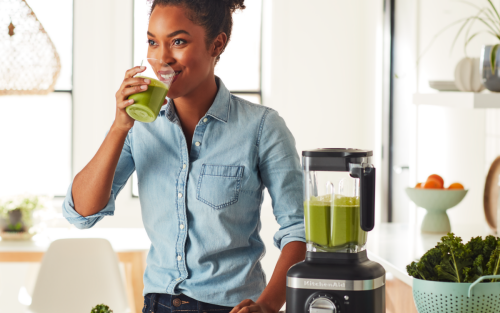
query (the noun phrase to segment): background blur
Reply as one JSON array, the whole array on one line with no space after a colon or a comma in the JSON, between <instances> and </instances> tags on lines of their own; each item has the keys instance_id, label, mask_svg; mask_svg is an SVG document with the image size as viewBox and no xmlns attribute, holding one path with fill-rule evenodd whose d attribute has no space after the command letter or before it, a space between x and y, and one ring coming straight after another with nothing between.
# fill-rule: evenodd
<instances>
[{"instance_id":1,"label":"background blur","mask_svg":"<svg viewBox=\"0 0 500 313\"><path fill-rule=\"evenodd\" d=\"M394 101L392 109L387 106L388 33L384 0L246 0L247 9L235 14L232 38L215 71L233 93L277 110L295 136L298 154L305 149L333 147L373 149L377 172L377 222L416 222L423 215L407 199L402 190L436 172L450 181L461 181L470 191L464 201L449 213L452 225L469 224L485 225L482 203L484 180L489 164L500 152L499 114L492 109L478 110L451 109L433 106L414 106L411 99L412 93L429 91L427 80L453 80L454 65L465 55L462 49L449 50L455 33L453 29L434 43L417 65L417 58L439 30L453 21L471 14L471 8L451 0L395 1L394 60ZM54 92L47 96L1 96L0 102L0 198L20 193L48 194L54 196L54 209L60 213L62 200L72 179L93 157L114 119L115 95L126 70L138 64L145 55L148 12L145 0L27 0L53 41L61 58L62 70ZM1 263L0 268L0 312L20 312L22 294L32 288L39 264ZM139 199L132 178L118 197L116 214L99 222L95 227L142 228ZM268 249L262 264L269 280L280 251L273 246L272 237L279 227L272 213L270 198L266 195L262 216L262 236ZM494 38L478 36L468 48L469 56L479 57L481 45L492 43ZM60 217L49 222L49 227L71 227ZM386 137L390 128L395 135L390 143ZM388 153L392 153L392 167L387 164ZM394 180L390 191L387 182L388 176ZM464 46L461 37L456 47Z\"/></svg>"}]
</instances>

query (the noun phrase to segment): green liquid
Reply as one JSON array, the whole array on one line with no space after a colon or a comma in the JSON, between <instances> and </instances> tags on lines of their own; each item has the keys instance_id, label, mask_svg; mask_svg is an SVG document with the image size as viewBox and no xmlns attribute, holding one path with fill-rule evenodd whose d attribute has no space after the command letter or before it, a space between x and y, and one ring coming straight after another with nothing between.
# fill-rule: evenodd
<instances>
[{"instance_id":1,"label":"green liquid","mask_svg":"<svg viewBox=\"0 0 500 313\"><path fill-rule=\"evenodd\" d=\"M367 238L367 233L360 228L360 206L359 197L349 197L335 196L333 203L333 207L329 196L320 196L322 197L312 198L304 204L305 211L306 237L306 242L312 242L317 248L327 251L336 251L346 249L353 249L357 246L361 246L365 245Z\"/></svg>"},{"instance_id":2,"label":"green liquid","mask_svg":"<svg viewBox=\"0 0 500 313\"><path fill-rule=\"evenodd\" d=\"M134 103L126 108L126 111L130 117L141 122L149 123L154 121L157 117L166 97L168 90L165 84L156 79L143 76L137 76L135 77L147 78L151 80L147 90L139 93L134 94L128 97L128 99L134 99Z\"/></svg>"},{"instance_id":3,"label":"green liquid","mask_svg":"<svg viewBox=\"0 0 500 313\"><path fill-rule=\"evenodd\" d=\"M326 203L309 201L305 203L305 209L304 213L305 218L306 240L308 242L313 242L323 247L329 247L330 227L330 215L331 207L330 203Z\"/></svg>"}]
</instances>

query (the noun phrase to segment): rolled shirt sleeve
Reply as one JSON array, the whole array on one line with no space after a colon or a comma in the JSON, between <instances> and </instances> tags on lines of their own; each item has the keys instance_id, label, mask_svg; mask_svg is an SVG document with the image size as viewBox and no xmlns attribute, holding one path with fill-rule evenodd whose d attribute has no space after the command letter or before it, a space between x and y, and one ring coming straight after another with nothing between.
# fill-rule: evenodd
<instances>
[{"instance_id":1,"label":"rolled shirt sleeve","mask_svg":"<svg viewBox=\"0 0 500 313\"><path fill-rule=\"evenodd\" d=\"M274 236L274 243L281 251L288 242L297 241L305 242L305 236L303 202L303 175L300 164L300 160L296 150L294 137L287 127L284 120L280 117L276 111L268 108L262 120L260 137L258 142L259 150L259 169L264 184L268 190L272 200L273 212L280 227L279 231Z\"/></svg>"},{"instance_id":2,"label":"rolled shirt sleeve","mask_svg":"<svg viewBox=\"0 0 500 313\"><path fill-rule=\"evenodd\" d=\"M114 215L116 197L125 185L128 179L135 169L135 164L132 156L130 140L132 130L131 128L127 136L119 158L113 181L112 188L109 200L106 206L99 212L93 215L85 217L81 216L75 209L74 201L72 195L72 187L73 183L71 183L68 189L67 194L62 206L62 211L63 215L68 221L70 223L81 229L92 228L97 222L101 220L106 216L110 216Z\"/></svg>"}]
</instances>

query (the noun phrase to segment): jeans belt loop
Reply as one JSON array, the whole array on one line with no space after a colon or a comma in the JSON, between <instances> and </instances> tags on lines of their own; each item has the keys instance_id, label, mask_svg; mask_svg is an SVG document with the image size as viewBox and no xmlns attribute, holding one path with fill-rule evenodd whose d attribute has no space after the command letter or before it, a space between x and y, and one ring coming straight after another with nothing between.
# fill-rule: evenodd
<instances>
[{"instance_id":1,"label":"jeans belt loop","mask_svg":"<svg viewBox=\"0 0 500 313\"><path fill-rule=\"evenodd\" d=\"M156 311L156 307L154 305L156 301L155 301L158 294L157 293L153 293L151 296L150 303L150 312L154 312Z\"/></svg>"}]
</instances>

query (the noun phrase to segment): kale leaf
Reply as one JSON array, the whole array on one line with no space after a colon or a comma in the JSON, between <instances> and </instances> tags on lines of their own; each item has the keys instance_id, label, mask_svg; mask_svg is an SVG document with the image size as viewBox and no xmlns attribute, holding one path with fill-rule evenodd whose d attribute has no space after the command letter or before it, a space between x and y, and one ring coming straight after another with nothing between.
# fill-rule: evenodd
<instances>
[{"instance_id":1,"label":"kale leaf","mask_svg":"<svg viewBox=\"0 0 500 313\"><path fill-rule=\"evenodd\" d=\"M97 305L93 308L91 309L91 313L113 313L112 309L111 311L109 307L109 306L102 304L98 304L100 305Z\"/></svg>"},{"instance_id":2,"label":"kale leaf","mask_svg":"<svg viewBox=\"0 0 500 313\"><path fill-rule=\"evenodd\" d=\"M413 262L407 266L407 271L410 276L421 279L435 281L433 280L438 280L438 274L435 268L441 262L442 258L442 254L440 249L436 247L426 252L418 262Z\"/></svg>"},{"instance_id":3,"label":"kale leaf","mask_svg":"<svg viewBox=\"0 0 500 313\"><path fill-rule=\"evenodd\" d=\"M459 282L464 282L463 269L474 263L471 258L472 254L471 248L462 243L462 239L460 237L456 237L453 233L448 233L447 235L441 238L442 242L438 243L437 247L442 251L442 261L435 267L438 273L438 277L443 281Z\"/></svg>"},{"instance_id":4,"label":"kale leaf","mask_svg":"<svg viewBox=\"0 0 500 313\"><path fill-rule=\"evenodd\" d=\"M492 251L489 259L487 265L486 263L486 268L485 275L496 275L500 274L500 238L497 238L496 242L496 246L494 250ZM499 279L494 279L491 281L495 282L496 281L500 281Z\"/></svg>"},{"instance_id":5,"label":"kale leaf","mask_svg":"<svg viewBox=\"0 0 500 313\"><path fill-rule=\"evenodd\" d=\"M484 240L480 237L473 237L467 244L462 243L462 239L456 236L452 233L448 233L446 236L442 237L440 242L433 248L426 252L419 261L413 262L406 267L408 274L413 277L420 279L435 281L452 282L473 282L483 275L500 275L500 239L493 236L487 236ZM492 280L493 281L500 281L500 279Z\"/></svg>"},{"instance_id":6,"label":"kale leaf","mask_svg":"<svg viewBox=\"0 0 500 313\"><path fill-rule=\"evenodd\" d=\"M466 267L463 269L464 281L471 283L475 281L480 277L483 276L484 268L484 259L482 254L475 259L471 267Z\"/></svg>"},{"instance_id":7,"label":"kale leaf","mask_svg":"<svg viewBox=\"0 0 500 313\"><path fill-rule=\"evenodd\" d=\"M486 237L484 241L483 251L483 255L485 259L485 262L488 262L489 258L490 260L491 255L498 247L498 242L499 238L495 238L494 236L490 235Z\"/></svg>"}]
</instances>

